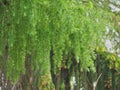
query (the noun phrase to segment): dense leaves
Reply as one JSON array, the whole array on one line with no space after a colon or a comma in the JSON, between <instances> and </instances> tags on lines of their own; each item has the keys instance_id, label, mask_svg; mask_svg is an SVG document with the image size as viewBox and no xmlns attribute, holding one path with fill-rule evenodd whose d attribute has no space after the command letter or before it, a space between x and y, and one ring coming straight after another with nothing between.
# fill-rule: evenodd
<instances>
[{"instance_id":1,"label":"dense leaves","mask_svg":"<svg viewBox=\"0 0 120 90\"><path fill-rule=\"evenodd\" d=\"M58 73L58 70L60 70L66 60L68 60L69 63L64 67L70 68L70 65L71 67L73 61L72 56L74 57L75 62L80 65L80 70L87 70L87 71L91 70L95 71L94 64L94 59L95 55L94 51L97 46L99 46L103 45L102 38L104 31L105 33L105 27L108 25L112 25L108 22L111 20L112 14L113 13L107 13L103 10L98 7L94 7L96 6L90 1L83 2L78 0L71 0L67 1L57 0L20 0L16 1L14 0L6 1L7 5L1 0L0 3L0 13L1 11L0 18L1 23L0 26L0 69L5 73L6 77L14 82L17 82L21 74L25 74L26 72L25 67L26 69L26 63L27 58L30 58L29 61L31 67L33 71L39 71L41 76L47 75L51 78L50 74L51 74L50 70L54 72L54 74ZM52 61L53 65L50 65ZM52 53L52 58L51 55L51 51ZM68 58L66 59L65 58L66 56Z\"/></svg>"}]
</instances>

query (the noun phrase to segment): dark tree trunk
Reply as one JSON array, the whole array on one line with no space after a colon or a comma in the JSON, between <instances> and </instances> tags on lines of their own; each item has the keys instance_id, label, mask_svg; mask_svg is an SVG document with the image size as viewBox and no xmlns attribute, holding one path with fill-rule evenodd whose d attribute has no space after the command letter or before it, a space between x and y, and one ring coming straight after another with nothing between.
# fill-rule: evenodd
<instances>
[{"instance_id":1,"label":"dark tree trunk","mask_svg":"<svg viewBox=\"0 0 120 90\"><path fill-rule=\"evenodd\" d=\"M108 60L104 62L104 68L103 73L103 77L104 83L103 81L104 85L104 90L111 90L111 78L110 73L111 73L109 68L109 64L110 62Z\"/></svg>"},{"instance_id":2,"label":"dark tree trunk","mask_svg":"<svg viewBox=\"0 0 120 90\"><path fill-rule=\"evenodd\" d=\"M74 87L74 90L79 90L80 88L80 80L79 76L80 74L79 69L77 64L74 69L75 76L76 84Z\"/></svg>"},{"instance_id":3,"label":"dark tree trunk","mask_svg":"<svg viewBox=\"0 0 120 90\"><path fill-rule=\"evenodd\" d=\"M70 76L69 69L65 68L62 68L62 72L60 72L64 75L62 75L64 79L65 90L71 90L70 81Z\"/></svg>"},{"instance_id":4,"label":"dark tree trunk","mask_svg":"<svg viewBox=\"0 0 120 90\"><path fill-rule=\"evenodd\" d=\"M97 55L96 62L95 63L97 75L98 78L101 73L103 74L103 59L101 59L102 56L98 54ZM99 90L104 90L104 85L103 81L104 83L103 76L102 74L101 78L100 78L96 88L97 88L97 90L98 90L101 89Z\"/></svg>"},{"instance_id":5,"label":"dark tree trunk","mask_svg":"<svg viewBox=\"0 0 120 90\"><path fill-rule=\"evenodd\" d=\"M34 90L32 83L32 77L33 79L32 72L33 74L31 67L30 62L31 64L31 59L29 54L26 54L25 65L26 72L25 75L22 75L22 80L21 85L22 83L22 89L25 90Z\"/></svg>"},{"instance_id":6,"label":"dark tree trunk","mask_svg":"<svg viewBox=\"0 0 120 90\"><path fill-rule=\"evenodd\" d=\"M115 72L117 72L113 69L111 70L112 74L112 90L116 90L116 86L115 77Z\"/></svg>"},{"instance_id":7,"label":"dark tree trunk","mask_svg":"<svg viewBox=\"0 0 120 90\"><path fill-rule=\"evenodd\" d=\"M92 73L91 72L87 72L87 87L88 89L86 90L93 90L93 84L92 77Z\"/></svg>"}]
</instances>

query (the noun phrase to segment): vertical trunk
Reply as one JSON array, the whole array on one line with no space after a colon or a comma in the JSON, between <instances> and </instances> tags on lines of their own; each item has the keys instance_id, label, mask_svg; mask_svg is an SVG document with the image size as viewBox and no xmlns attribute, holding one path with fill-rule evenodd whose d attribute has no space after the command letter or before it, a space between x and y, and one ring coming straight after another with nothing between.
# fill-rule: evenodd
<instances>
[{"instance_id":1,"label":"vertical trunk","mask_svg":"<svg viewBox=\"0 0 120 90\"><path fill-rule=\"evenodd\" d=\"M91 72L87 72L87 79L88 77L87 82L87 87L88 89L86 90L93 90L93 84L92 86L93 81L92 83L92 78L91 74L93 74Z\"/></svg>"},{"instance_id":2,"label":"vertical trunk","mask_svg":"<svg viewBox=\"0 0 120 90\"><path fill-rule=\"evenodd\" d=\"M103 81L104 85L104 90L111 90L111 81L110 72L109 65L109 61L108 60L104 62L104 68L103 73L103 77L104 83Z\"/></svg>"},{"instance_id":3,"label":"vertical trunk","mask_svg":"<svg viewBox=\"0 0 120 90\"><path fill-rule=\"evenodd\" d=\"M79 90L80 88L80 84L79 75L80 73L79 72L78 65L76 65L74 69L75 75L76 85L74 86L74 90Z\"/></svg>"},{"instance_id":4,"label":"vertical trunk","mask_svg":"<svg viewBox=\"0 0 120 90\"><path fill-rule=\"evenodd\" d=\"M64 76L64 80L65 90L71 90L70 81L70 76L69 69L65 68L64 67L62 71L64 72L62 72Z\"/></svg>"},{"instance_id":5,"label":"vertical trunk","mask_svg":"<svg viewBox=\"0 0 120 90\"><path fill-rule=\"evenodd\" d=\"M116 86L115 77L115 71L116 70L112 69L112 90L116 90Z\"/></svg>"},{"instance_id":6,"label":"vertical trunk","mask_svg":"<svg viewBox=\"0 0 120 90\"><path fill-rule=\"evenodd\" d=\"M97 76L98 78L100 74L103 73L103 67L102 62L103 62L101 58L101 55L98 54L96 60L95 64L96 68ZM103 75L99 80L99 81L96 88L97 88L97 90L98 90L101 89L99 90L104 90L104 85L103 81L104 83L103 79Z\"/></svg>"},{"instance_id":7,"label":"vertical trunk","mask_svg":"<svg viewBox=\"0 0 120 90\"><path fill-rule=\"evenodd\" d=\"M26 54L25 65L26 72L25 75L22 76L22 80L21 85L22 83L22 89L25 90L35 90L33 89L32 80L32 71L30 63L31 63L31 58L29 54Z\"/></svg>"},{"instance_id":8,"label":"vertical trunk","mask_svg":"<svg viewBox=\"0 0 120 90\"><path fill-rule=\"evenodd\" d=\"M55 87L55 90L60 90L61 78L61 70L58 70L58 71L55 75L53 71L51 71L52 79L53 83Z\"/></svg>"}]
</instances>

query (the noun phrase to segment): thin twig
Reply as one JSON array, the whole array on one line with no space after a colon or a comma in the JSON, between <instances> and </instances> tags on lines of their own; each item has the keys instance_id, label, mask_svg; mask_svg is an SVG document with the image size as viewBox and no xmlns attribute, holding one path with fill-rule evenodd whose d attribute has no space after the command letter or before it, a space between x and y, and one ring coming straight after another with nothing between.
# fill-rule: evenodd
<instances>
[{"instance_id":1,"label":"thin twig","mask_svg":"<svg viewBox=\"0 0 120 90\"><path fill-rule=\"evenodd\" d=\"M99 80L102 74L103 73L101 73L95 82L95 85L93 82L93 90L95 90Z\"/></svg>"}]
</instances>

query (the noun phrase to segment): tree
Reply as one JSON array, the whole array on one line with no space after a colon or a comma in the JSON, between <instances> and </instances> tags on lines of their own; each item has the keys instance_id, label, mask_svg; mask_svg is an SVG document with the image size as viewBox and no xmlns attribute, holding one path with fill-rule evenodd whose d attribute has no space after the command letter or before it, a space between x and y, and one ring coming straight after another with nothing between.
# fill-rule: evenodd
<instances>
[{"instance_id":1,"label":"tree","mask_svg":"<svg viewBox=\"0 0 120 90\"><path fill-rule=\"evenodd\" d=\"M91 1L82 2L84 1L74 1L76 0L71 1L51 0L19 0L17 1L13 0L7 1L9 0L0 0L0 12L2 13L0 16L0 20L2 23L0 26L0 65L0 69L5 76L6 82L11 81L9 82L13 85L13 89L20 87L24 90L55 90L53 89L59 90L62 88L67 90L71 88L70 83L71 77L75 76L76 79L78 79L77 83L80 84L80 75L83 70L87 71L91 70L95 71L93 57L95 57L94 49L99 45L100 41L102 46L101 38L103 33L104 33L106 24L104 23L109 23L109 19L108 15L113 15L110 13L108 13L98 7L95 7ZM78 89L81 87L79 86L73 87Z\"/></svg>"}]
</instances>

